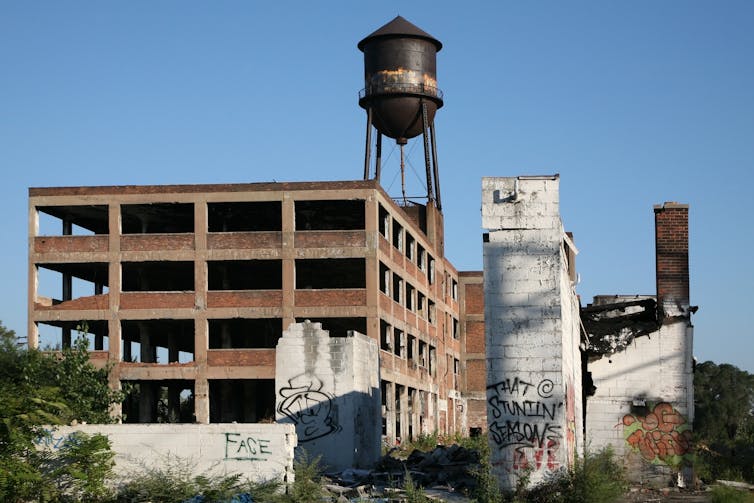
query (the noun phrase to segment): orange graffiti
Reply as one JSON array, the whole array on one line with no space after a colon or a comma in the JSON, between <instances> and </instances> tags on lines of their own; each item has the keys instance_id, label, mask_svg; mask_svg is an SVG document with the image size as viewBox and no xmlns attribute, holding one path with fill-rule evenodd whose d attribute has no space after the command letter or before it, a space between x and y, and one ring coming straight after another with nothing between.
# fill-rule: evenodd
<instances>
[{"instance_id":1,"label":"orange graffiti","mask_svg":"<svg viewBox=\"0 0 754 503\"><path fill-rule=\"evenodd\" d=\"M622 419L627 443L641 454L644 459L650 462L673 464L673 457L680 456L690 453L692 433L684 417L669 404L664 402L656 404L652 411L643 416L627 414Z\"/></svg>"}]
</instances>

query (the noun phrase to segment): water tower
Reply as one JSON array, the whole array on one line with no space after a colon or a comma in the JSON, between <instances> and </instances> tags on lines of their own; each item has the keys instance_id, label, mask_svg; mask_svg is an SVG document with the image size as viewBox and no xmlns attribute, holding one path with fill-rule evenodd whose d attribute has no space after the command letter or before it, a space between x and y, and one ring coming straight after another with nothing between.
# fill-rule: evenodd
<instances>
[{"instance_id":1,"label":"water tower","mask_svg":"<svg viewBox=\"0 0 754 503\"><path fill-rule=\"evenodd\" d=\"M357 47L364 52L365 87L359 94L359 105L367 111L367 120L364 179L371 178L371 162L372 128L377 130L376 153L374 177L380 180L382 135L395 139L400 148L403 197L406 201L405 182L404 147L408 140L419 135L423 135L427 188L427 202L436 206L439 211L441 206L434 123L434 117L437 110L443 106L442 92L438 89L436 79L436 54L442 47L441 42L398 15L397 17L359 42Z\"/></svg>"}]
</instances>

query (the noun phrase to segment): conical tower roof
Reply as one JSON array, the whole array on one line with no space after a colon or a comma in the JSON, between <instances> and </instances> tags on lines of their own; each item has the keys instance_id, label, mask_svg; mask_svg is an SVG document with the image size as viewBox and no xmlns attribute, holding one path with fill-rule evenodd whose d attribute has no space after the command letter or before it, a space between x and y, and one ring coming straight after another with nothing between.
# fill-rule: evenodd
<instances>
[{"instance_id":1,"label":"conical tower roof","mask_svg":"<svg viewBox=\"0 0 754 503\"><path fill-rule=\"evenodd\" d=\"M419 38L427 40L435 44L437 52L442 48L442 43L431 35L422 30L399 15L389 22L363 39L358 44L358 48L363 51L366 43L370 40L375 38L392 37L400 37Z\"/></svg>"}]
</instances>

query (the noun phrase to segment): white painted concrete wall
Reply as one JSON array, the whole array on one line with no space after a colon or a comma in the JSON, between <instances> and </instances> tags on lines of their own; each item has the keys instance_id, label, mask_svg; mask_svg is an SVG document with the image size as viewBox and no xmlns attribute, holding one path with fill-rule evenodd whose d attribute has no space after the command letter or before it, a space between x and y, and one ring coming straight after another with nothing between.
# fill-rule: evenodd
<instances>
[{"instance_id":1,"label":"white painted concrete wall","mask_svg":"<svg viewBox=\"0 0 754 503\"><path fill-rule=\"evenodd\" d=\"M587 400L587 441L592 451L610 445L616 454L624 459L634 480L665 486L679 467L670 466L662 459L659 443L663 442L664 453L670 447L681 456L690 456L690 446L680 437L693 422L693 386L692 327L684 320L661 326L659 331L637 338L624 350L589 363L589 369L597 392ZM663 428L663 416L668 410L658 413L646 421L656 404L667 403L683 418L683 422ZM662 435L656 439L633 443L626 438L640 425L644 433L656 430Z\"/></svg>"},{"instance_id":2,"label":"white painted concrete wall","mask_svg":"<svg viewBox=\"0 0 754 503\"><path fill-rule=\"evenodd\" d=\"M67 437L77 431L91 435L99 433L108 437L115 455L115 471L117 476L126 477L131 473L139 473L145 468L163 466L169 463L192 467L195 474L208 473L239 473L245 478L257 481L275 480L292 482L294 449L297 442L294 428L290 425L278 424L115 424L111 425L86 425L49 427L50 437L42 441L42 446L52 449L59 449Z\"/></svg>"},{"instance_id":3,"label":"white painted concrete wall","mask_svg":"<svg viewBox=\"0 0 754 503\"><path fill-rule=\"evenodd\" d=\"M381 410L379 375L379 350L376 342L359 333L343 338L331 338L319 323L308 322L291 324L279 341L276 352L276 421L295 425L300 449L305 449L310 456L322 456L322 463L332 470L340 470L351 467L370 467L380 458Z\"/></svg>"},{"instance_id":4,"label":"white painted concrete wall","mask_svg":"<svg viewBox=\"0 0 754 503\"><path fill-rule=\"evenodd\" d=\"M493 470L503 488L514 488L520 475L529 473L532 485L542 480L547 474L569 466L580 441L580 364L578 348L578 302L569 279L563 247L564 234L559 213L559 178L551 177L484 178L482 184L482 223L489 231L489 238L484 247L484 276L487 373L488 421Z\"/></svg>"}]
</instances>

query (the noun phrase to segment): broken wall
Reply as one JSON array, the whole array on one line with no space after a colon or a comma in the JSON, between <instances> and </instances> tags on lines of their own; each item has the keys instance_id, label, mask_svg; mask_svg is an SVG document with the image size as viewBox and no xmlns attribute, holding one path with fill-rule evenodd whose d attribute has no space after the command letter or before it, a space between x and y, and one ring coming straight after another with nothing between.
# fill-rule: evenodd
<instances>
[{"instance_id":1,"label":"broken wall","mask_svg":"<svg viewBox=\"0 0 754 503\"><path fill-rule=\"evenodd\" d=\"M589 332L591 356L587 367L595 389L587 401L587 442L595 450L609 445L626 462L629 475L634 481L657 486L667 486L668 482L688 480L692 457L691 429L694 414L693 399L693 328L690 317L694 309L689 304L688 235L688 205L666 203L655 207L657 270L657 303L627 297L614 297L601 313L602 322L591 323L585 318L585 324ZM608 299L601 297L595 299L595 306L586 308L582 314L599 311L599 304ZM620 316L630 320L628 325L615 322ZM649 331L649 316L653 320L655 328ZM612 334L601 328L615 327Z\"/></svg>"},{"instance_id":2,"label":"broken wall","mask_svg":"<svg viewBox=\"0 0 754 503\"><path fill-rule=\"evenodd\" d=\"M304 322L291 324L278 342L276 354L276 421L295 425L299 446L311 456L322 456L322 462L328 469L341 470L350 467L370 467L380 458L381 408L378 347L376 342L357 332L350 332L348 337L330 337L329 332L321 328L321 323Z\"/></svg>"},{"instance_id":3,"label":"broken wall","mask_svg":"<svg viewBox=\"0 0 754 503\"><path fill-rule=\"evenodd\" d=\"M484 178L482 184L482 225L489 230L484 242L484 282L485 342L487 362L487 415L493 472L504 489L513 489L521 477L529 476L532 484L542 481L548 474L570 466L581 443L580 424L581 380L579 349L578 301L570 278L564 233L559 214L559 179L557 175L540 177Z\"/></svg>"},{"instance_id":4,"label":"broken wall","mask_svg":"<svg viewBox=\"0 0 754 503\"><path fill-rule=\"evenodd\" d=\"M55 450L60 449L75 431L91 435L97 433L107 436L115 455L115 476L124 477L152 466L166 467L169 463L190 467L195 475L210 472L217 474L228 474L239 473L242 477L257 481L276 480L282 482L292 482L294 449L296 445L295 429L290 425L278 424L215 424L209 425L187 424L114 424L110 425L85 425L45 427L49 435L39 440L40 447Z\"/></svg>"}]
</instances>

